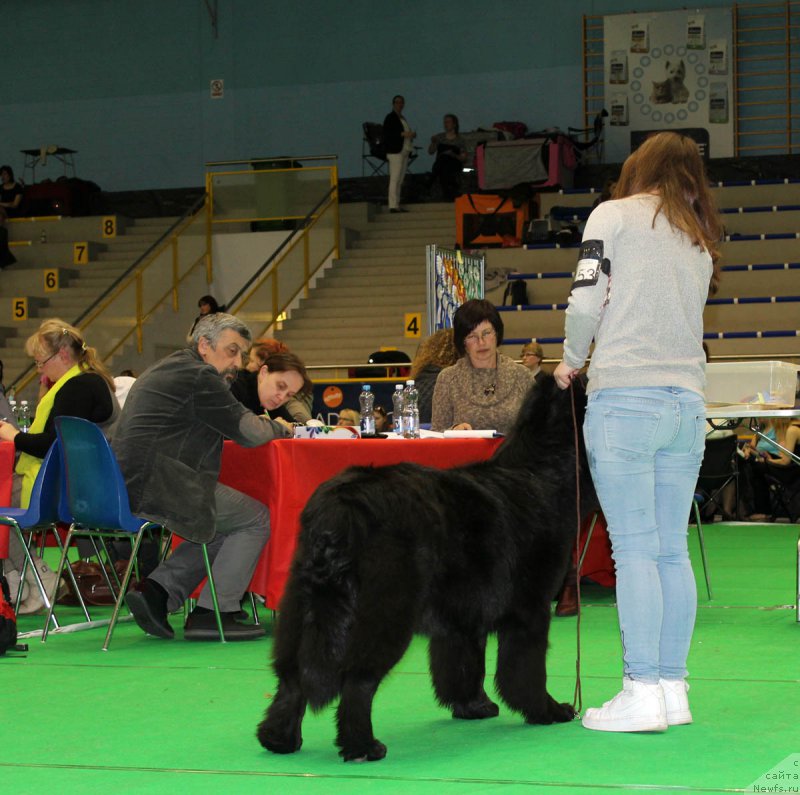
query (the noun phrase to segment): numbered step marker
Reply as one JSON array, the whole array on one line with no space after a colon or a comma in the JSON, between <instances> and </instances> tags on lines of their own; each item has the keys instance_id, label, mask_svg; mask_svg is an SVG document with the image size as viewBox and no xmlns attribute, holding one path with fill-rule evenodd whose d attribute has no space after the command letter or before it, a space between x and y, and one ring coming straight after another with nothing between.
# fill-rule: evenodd
<instances>
[{"instance_id":1,"label":"numbered step marker","mask_svg":"<svg viewBox=\"0 0 800 795\"><path fill-rule=\"evenodd\" d=\"M80 265L88 264L89 260L89 246L88 242L78 242L73 244L73 264Z\"/></svg>"},{"instance_id":2,"label":"numbered step marker","mask_svg":"<svg viewBox=\"0 0 800 795\"><path fill-rule=\"evenodd\" d=\"M28 300L26 297L12 298L12 319L15 321L25 321L28 317Z\"/></svg>"},{"instance_id":3,"label":"numbered step marker","mask_svg":"<svg viewBox=\"0 0 800 795\"><path fill-rule=\"evenodd\" d=\"M44 271L44 292L55 292L59 290L59 269L48 269Z\"/></svg>"},{"instance_id":4,"label":"numbered step marker","mask_svg":"<svg viewBox=\"0 0 800 795\"><path fill-rule=\"evenodd\" d=\"M117 234L117 220L116 216L104 216L102 219L102 237L105 239L115 238Z\"/></svg>"},{"instance_id":5,"label":"numbered step marker","mask_svg":"<svg viewBox=\"0 0 800 795\"><path fill-rule=\"evenodd\" d=\"M421 313L404 313L404 336L407 338L419 338L421 335L422 318Z\"/></svg>"}]
</instances>

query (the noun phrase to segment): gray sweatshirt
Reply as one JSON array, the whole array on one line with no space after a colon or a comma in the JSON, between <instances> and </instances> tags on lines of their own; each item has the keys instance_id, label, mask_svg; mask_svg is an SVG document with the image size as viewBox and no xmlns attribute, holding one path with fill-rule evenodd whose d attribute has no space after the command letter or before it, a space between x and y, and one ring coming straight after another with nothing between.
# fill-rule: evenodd
<instances>
[{"instance_id":1,"label":"gray sweatshirt","mask_svg":"<svg viewBox=\"0 0 800 795\"><path fill-rule=\"evenodd\" d=\"M586 224L576 274L568 302L563 360L572 368L582 368L594 337L595 345L588 373L588 390L647 387L679 387L703 394L705 385L705 357L702 349L703 313L712 273L712 261L709 252L695 245L681 231L672 228L662 212L653 220L659 197L640 193L624 199L604 202L593 211Z\"/></svg>"}]
</instances>

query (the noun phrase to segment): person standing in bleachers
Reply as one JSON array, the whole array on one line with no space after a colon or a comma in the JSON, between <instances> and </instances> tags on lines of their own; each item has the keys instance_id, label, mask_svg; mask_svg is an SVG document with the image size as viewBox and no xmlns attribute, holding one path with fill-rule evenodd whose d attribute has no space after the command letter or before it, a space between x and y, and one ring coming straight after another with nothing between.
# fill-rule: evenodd
<instances>
[{"instance_id":1,"label":"person standing in bleachers","mask_svg":"<svg viewBox=\"0 0 800 795\"><path fill-rule=\"evenodd\" d=\"M413 150L413 141L416 135L403 115L405 101L403 95L395 95L392 104L392 111L385 116L383 127L389 172L388 205L391 213L407 212L400 204L402 185L406 172L409 158Z\"/></svg>"}]
</instances>

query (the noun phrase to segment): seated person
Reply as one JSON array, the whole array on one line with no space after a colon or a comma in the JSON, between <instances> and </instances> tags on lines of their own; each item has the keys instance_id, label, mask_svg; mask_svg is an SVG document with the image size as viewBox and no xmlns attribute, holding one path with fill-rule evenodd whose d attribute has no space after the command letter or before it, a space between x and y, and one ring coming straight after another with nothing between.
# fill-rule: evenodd
<instances>
[{"instance_id":1,"label":"seated person","mask_svg":"<svg viewBox=\"0 0 800 795\"><path fill-rule=\"evenodd\" d=\"M0 270L17 262L16 258L10 250L8 243L9 239L8 230L5 223L7 216L6 208L0 207Z\"/></svg>"},{"instance_id":2,"label":"seated person","mask_svg":"<svg viewBox=\"0 0 800 795\"><path fill-rule=\"evenodd\" d=\"M339 413L337 422L337 426L347 426L356 428L360 428L360 413L354 409L344 408Z\"/></svg>"},{"instance_id":3,"label":"seated person","mask_svg":"<svg viewBox=\"0 0 800 795\"><path fill-rule=\"evenodd\" d=\"M384 407L380 405L376 405L374 408L373 413L375 424L375 433L389 433L392 429L392 424Z\"/></svg>"},{"instance_id":4,"label":"seated person","mask_svg":"<svg viewBox=\"0 0 800 795\"><path fill-rule=\"evenodd\" d=\"M522 349L521 356L522 364L529 369L537 380L540 376L544 372L541 367L541 363L543 359L543 351L542 346L538 343L532 341L525 344Z\"/></svg>"},{"instance_id":5,"label":"seated person","mask_svg":"<svg viewBox=\"0 0 800 795\"><path fill-rule=\"evenodd\" d=\"M503 339L504 327L497 309L488 301L481 299L472 299L461 305L456 311L453 318L454 345L461 358L453 365L442 370L437 379L434 391L431 426L433 431L456 430L494 430L507 435L516 419L527 391L535 381L531 371L497 351Z\"/></svg>"},{"instance_id":6,"label":"seated person","mask_svg":"<svg viewBox=\"0 0 800 795\"><path fill-rule=\"evenodd\" d=\"M433 394L436 381L440 372L445 368L455 364L459 357L453 342L453 329L439 329L420 343L415 357L412 364L410 376L414 380L418 393L418 403L420 424L431 424Z\"/></svg>"},{"instance_id":7,"label":"seated person","mask_svg":"<svg viewBox=\"0 0 800 795\"><path fill-rule=\"evenodd\" d=\"M3 208L9 218L18 217L22 215L22 203L24 192L23 186L15 180L14 174L12 168L6 164L0 167L0 208Z\"/></svg>"},{"instance_id":8,"label":"seated person","mask_svg":"<svg viewBox=\"0 0 800 795\"><path fill-rule=\"evenodd\" d=\"M435 183L439 185L442 197L446 201L452 201L461 194L461 175L467 156L467 148L465 140L459 135L459 120L454 114L446 114L443 119L444 131L432 136L428 149L429 154L435 154L436 158L432 168L432 175Z\"/></svg>"},{"instance_id":9,"label":"seated person","mask_svg":"<svg viewBox=\"0 0 800 795\"><path fill-rule=\"evenodd\" d=\"M128 489L131 510L135 515L163 524L186 540L125 598L138 626L149 634L169 640L175 636L167 614L178 609L205 577L202 543L206 543L215 581L225 640L248 640L264 636L264 627L238 621L239 606L269 535L269 513L266 505L218 481L224 437L248 448L263 445L274 439L291 437L292 429L285 422L257 417L231 395L229 386L242 366L242 357L251 342L248 327L231 314L215 313L200 319L194 330L191 346L163 358L138 377L129 394L114 431L112 444ZM185 639L219 640L210 592L206 583L183 629ZM288 391L299 392L305 381L299 372L287 372Z\"/></svg>"},{"instance_id":10,"label":"seated person","mask_svg":"<svg viewBox=\"0 0 800 795\"><path fill-rule=\"evenodd\" d=\"M272 354L290 354L289 348L280 341L270 338L261 338L255 341L248 354L247 363L244 370L240 371L232 388L235 396L257 414L263 413L263 409L257 398L254 375L258 372ZM290 397L275 413L269 413L273 418L280 417L290 422L305 424L311 417L312 398L313 398L311 381L299 394Z\"/></svg>"},{"instance_id":11,"label":"seated person","mask_svg":"<svg viewBox=\"0 0 800 795\"><path fill-rule=\"evenodd\" d=\"M298 357L288 352L269 354L260 359L261 365L257 371L240 370L231 388L232 395L256 415L266 414L273 419L281 418L290 424L297 421L293 415L286 410L289 401L300 395L311 393L312 386L302 362ZM289 372L300 374L302 378L301 389L297 393L292 390L292 385L286 375Z\"/></svg>"},{"instance_id":12,"label":"seated person","mask_svg":"<svg viewBox=\"0 0 800 795\"><path fill-rule=\"evenodd\" d=\"M800 428L792 423L792 419L772 418L767 421L763 432L767 439L753 437L742 449L742 455L745 460L742 472L741 492L740 497L743 503L741 511L755 521L761 520L772 513L772 506L767 478L775 469L784 470L798 465L787 454L776 445L773 441L795 454L800 450Z\"/></svg>"},{"instance_id":13,"label":"seated person","mask_svg":"<svg viewBox=\"0 0 800 795\"><path fill-rule=\"evenodd\" d=\"M56 439L55 418L61 416L76 416L96 423L105 430L111 427L119 414L119 407L115 397L113 379L97 358L95 349L88 346L78 329L58 319L44 320L39 328L26 342L25 349L49 387L37 406L35 417L28 433L21 433L9 423L0 422L0 439L14 443L18 456L13 482L12 504L24 508L29 504L32 487L47 452ZM28 571L25 576L28 595L20 606L20 613L37 612L44 604L32 573ZM24 555L15 534L9 534L9 559L17 577L11 574L8 579L18 586ZM52 592L56 575L39 556L32 553L33 559L48 594Z\"/></svg>"}]
</instances>

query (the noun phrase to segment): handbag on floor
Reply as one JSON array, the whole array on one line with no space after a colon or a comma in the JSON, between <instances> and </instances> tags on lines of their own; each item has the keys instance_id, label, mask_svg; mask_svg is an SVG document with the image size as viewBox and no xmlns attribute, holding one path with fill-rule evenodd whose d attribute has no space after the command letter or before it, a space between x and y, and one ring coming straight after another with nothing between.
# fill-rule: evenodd
<instances>
[{"instance_id":1,"label":"handbag on floor","mask_svg":"<svg viewBox=\"0 0 800 795\"><path fill-rule=\"evenodd\" d=\"M99 606L114 605L116 601L116 594L110 590L98 562L79 560L70 564L73 573L84 601L88 605ZM58 604L74 606L79 604L70 579L67 575L65 579L69 586L67 592L57 600ZM117 560L114 565L117 577L121 583L127 566L127 560ZM115 583L114 575L107 566L108 575L112 583ZM135 584L133 577L129 585L130 590Z\"/></svg>"}]
</instances>

